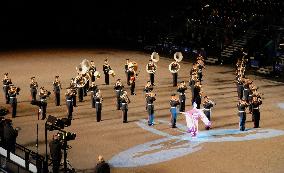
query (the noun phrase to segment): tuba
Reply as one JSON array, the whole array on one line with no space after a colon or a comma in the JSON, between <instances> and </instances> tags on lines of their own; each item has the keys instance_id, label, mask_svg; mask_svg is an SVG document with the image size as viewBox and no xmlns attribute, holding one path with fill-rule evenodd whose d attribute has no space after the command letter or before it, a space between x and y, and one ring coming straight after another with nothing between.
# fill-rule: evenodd
<instances>
[{"instance_id":1,"label":"tuba","mask_svg":"<svg viewBox=\"0 0 284 173\"><path fill-rule=\"evenodd\" d=\"M86 59L84 59L76 68L77 72L80 74L86 74L89 70L91 66L88 60Z\"/></svg>"},{"instance_id":2,"label":"tuba","mask_svg":"<svg viewBox=\"0 0 284 173\"><path fill-rule=\"evenodd\" d=\"M153 62L157 63L158 62L160 57L158 53L157 52L153 52L151 55L151 58Z\"/></svg>"},{"instance_id":3,"label":"tuba","mask_svg":"<svg viewBox=\"0 0 284 173\"><path fill-rule=\"evenodd\" d=\"M174 54L174 58L175 62L174 60L170 65L169 63L169 71L172 73L176 73L178 72L180 68L180 64L177 62L181 62L183 58L182 54L181 52L177 52Z\"/></svg>"},{"instance_id":4,"label":"tuba","mask_svg":"<svg viewBox=\"0 0 284 173\"><path fill-rule=\"evenodd\" d=\"M131 68L133 68L136 73L138 69L138 63L134 61L132 61L128 63L128 69Z\"/></svg>"},{"instance_id":5,"label":"tuba","mask_svg":"<svg viewBox=\"0 0 284 173\"><path fill-rule=\"evenodd\" d=\"M183 56L181 52L177 52L174 54L174 58L176 62L181 62L183 58Z\"/></svg>"}]
</instances>

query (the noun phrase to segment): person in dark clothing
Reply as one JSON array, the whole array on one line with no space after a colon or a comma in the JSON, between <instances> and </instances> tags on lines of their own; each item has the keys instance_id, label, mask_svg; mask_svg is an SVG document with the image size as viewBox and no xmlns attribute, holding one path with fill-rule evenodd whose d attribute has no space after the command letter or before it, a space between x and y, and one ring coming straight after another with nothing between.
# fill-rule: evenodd
<instances>
[{"instance_id":1,"label":"person in dark clothing","mask_svg":"<svg viewBox=\"0 0 284 173\"><path fill-rule=\"evenodd\" d=\"M252 114L254 121L254 128L259 128L260 113L259 108L259 107L262 103L262 102L261 98L256 96L257 95L253 95L253 99L251 103L252 110Z\"/></svg>"},{"instance_id":2,"label":"person in dark clothing","mask_svg":"<svg viewBox=\"0 0 284 173\"><path fill-rule=\"evenodd\" d=\"M153 86L152 86L150 81L147 81L147 82L144 88L143 92L145 92L145 100L147 97L148 93L152 92L153 90ZM146 103L146 111L147 109L147 101Z\"/></svg>"},{"instance_id":3,"label":"person in dark clothing","mask_svg":"<svg viewBox=\"0 0 284 173\"><path fill-rule=\"evenodd\" d=\"M129 68L129 59L126 59L126 64L125 62L124 68L126 76L127 85L130 85L129 80L130 82Z\"/></svg>"},{"instance_id":4,"label":"person in dark clothing","mask_svg":"<svg viewBox=\"0 0 284 173\"><path fill-rule=\"evenodd\" d=\"M151 60L153 59L150 59L148 64L147 65L146 70L148 74L149 72L151 85L155 86L154 82L155 78L155 74L157 69L157 67L153 61Z\"/></svg>"},{"instance_id":5,"label":"person in dark clothing","mask_svg":"<svg viewBox=\"0 0 284 173\"><path fill-rule=\"evenodd\" d=\"M193 101L197 104L197 109L200 109L201 99L201 85L199 81L195 84L194 89L194 97Z\"/></svg>"},{"instance_id":6,"label":"person in dark clothing","mask_svg":"<svg viewBox=\"0 0 284 173\"><path fill-rule=\"evenodd\" d=\"M31 77L30 90L32 99L31 102L35 102L36 101L36 97L37 93L38 84L35 80L35 77Z\"/></svg>"},{"instance_id":7,"label":"person in dark clothing","mask_svg":"<svg viewBox=\"0 0 284 173\"><path fill-rule=\"evenodd\" d=\"M182 81L178 87L177 92L179 92L179 98L180 106L180 110L178 111L183 112L185 111L185 103L186 97L185 92L187 89L187 88L184 81Z\"/></svg>"},{"instance_id":8,"label":"person in dark clothing","mask_svg":"<svg viewBox=\"0 0 284 173\"><path fill-rule=\"evenodd\" d=\"M9 97L10 101L9 101L12 108L12 118L15 118L16 117L17 107L17 100L16 96L19 95L20 88L19 88L12 86L11 86L8 92Z\"/></svg>"},{"instance_id":9,"label":"person in dark clothing","mask_svg":"<svg viewBox=\"0 0 284 173\"><path fill-rule=\"evenodd\" d=\"M101 120L102 102L103 100L101 93L101 92L102 91L98 90L94 97L96 112L96 118L97 122L100 122Z\"/></svg>"},{"instance_id":10,"label":"person in dark clothing","mask_svg":"<svg viewBox=\"0 0 284 173\"><path fill-rule=\"evenodd\" d=\"M176 94L172 94L171 97L170 103L171 109L170 107L171 117L171 126L172 128L176 128L177 111L177 106L180 105L180 101L176 98Z\"/></svg>"},{"instance_id":11,"label":"person in dark clothing","mask_svg":"<svg viewBox=\"0 0 284 173\"><path fill-rule=\"evenodd\" d=\"M91 93L91 102L92 108L95 108L95 102L94 97L98 91L98 88L96 84L94 83L96 82L92 82L90 87L89 90Z\"/></svg>"},{"instance_id":12,"label":"person in dark clothing","mask_svg":"<svg viewBox=\"0 0 284 173\"><path fill-rule=\"evenodd\" d=\"M172 74L173 78L173 85L174 87L177 86L178 70L179 72L180 66L177 61L173 61L169 66L169 69Z\"/></svg>"},{"instance_id":13,"label":"person in dark clothing","mask_svg":"<svg viewBox=\"0 0 284 173\"><path fill-rule=\"evenodd\" d=\"M13 128L12 124L12 120L6 119L6 121L4 127L4 136L3 134L4 140L4 146L6 150L7 148L8 152L16 153L15 152L16 139L18 135L18 131L17 130Z\"/></svg>"},{"instance_id":14,"label":"person in dark clothing","mask_svg":"<svg viewBox=\"0 0 284 173\"><path fill-rule=\"evenodd\" d=\"M62 154L61 149L62 149L62 145L57 134L56 133L53 137L53 139L49 144L50 150L50 154L52 161L52 165L53 173L59 173L60 163L62 158Z\"/></svg>"},{"instance_id":15,"label":"person in dark clothing","mask_svg":"<svg viewBox=\"0 0 284 173\"><path fill-rule=\"evenodd\" d=\"M241 99L237 105L238 110L238 114L240 118L240 122L239 123L241 132L242 131L246 130L245 129L246 116L246 112L245 110L248 105L246 101L243 99L242 101Z\"/></svg>"},{"instance_id":16,"label":"person in dark clothing","mask_svg":"<svg viewBox=\"0 0 284 173\"><path fill-rule=\"evenodd\" d=\"M59 76L55 76L55 81L53 83L53 89L55 97L55 104L56 106L60 106L60 90L62 89L61 84L59 80Z\"/></svg>"},{"instance_id":17,"label":"person in dark clothing","mask_svg":"<svg viewBox=\"0 0 284 173\"><path fill-rule=\"evenodd\" d=\"M6 102L6 104L9 104L9 94L8 93L10 86L12 83L10 78L8 78L8 73L5 73L4 75L4 79L2 80L3 84L3 89Z\"/></svg>"},{"instance_id":18,"label":"person in dark clothing","mask_svg":"<svg viewBox=\"0 0 284 173\"><path fill-rule=\"evenodd\" d=\"M153 104L156 99L155 96L155 94L151 92L149 93L148 94L146 98L147 105L148 119L148 125L150 126L154 125L154 104Z\"/></svg>"},{"instance_id":19,"label":"person in dark clothing","mask_svg":"<svg viewBox=\"0 0 284 173\"><path fill-rule=\"evenodd\" d=\"M236 83L237 87L238 99L242 99L243 97L243 93L244 87L243 86L243 82L242 78L238 77L237 78L237 82Z\"/></svg>"},{"instance_id":20,"label":"person in dark clothing","mask_svg":"<svg viewBox=\"0 0 284 173\"><path fill-rule=\"evenodd\" d=\"M204 96L204 100L203 105L204 110L203 111L206 116L210 122L211 120L211 109L215 104L216 106L215 101L214 103L211 99L210 101L208 96ZM206 130L209 130L210 127L208 126L207 125Z\"/></svg>"},{"instance_id":21,"label":"person in dark clothing","mask_svg":"<svg viewBox=\"0 0 284 173\"><path fill-rule=\"evenodd\" d=\"M117 102L116 106L117 104L117 110L120 110L120 105L121 107L120 103L121 105L120 101L120 97L122 93L121 93L123 88L124 88L123 84L122 84L120 79L117 79L117 81L114 86L114 89L116 93Z\"/></svg>"},{"instance_id":22,"label":"person in dark clothing","mask_svg":"<svg viewBox=\"0 0 284 173\"><path fill-rule=\"evenodd\" d=\"M72 99L74 94L71 90L72 89L67 89L67 92L65 94L67 109L67 114L69 119L72 119L73 107L73 103Z\"/></svg>"},{"instance_id":23,"label":"person in dark clothing","mask_svg":"<svg viewBox=\"0 0 284 173\"><path fill-rule=\"evenodd\" d=\"M191 102L193 105L194 101L194 88L197 80L197 76L196 75L192 75L189 82L189 85L191 89L192 97Z\"/></svg>"},{"instance_id":24,"label":"person in dark clothing","mask_svg":"<svg viewBox=\"0 0 284 173\"><path fill-rule=\"evenodd\" d=\"M47 101L47 96L48 98L51 93L48 91L43 88L45 87L41 87L40 90L39 95L41 104L40 106L40 110L42 117L41 119L44 120L46 117Z\"/></svg>"},{"instance_id":25,"label":"person in dark clothing","mask_svg":"<svg viewBox=\"0 0 284 173\"><path fill-rule=\"evenodd\" d=\"M109 66L108 61L106 58L105 61L103 65L103 70L105 77L105 84L108 85L109 85L109 73L111 69L110 64Z\"/></svg>"},{"instance_id":26,"label":"person in dark clothing","mask_svg":"<svg viewBox=\"0 0 284 173\"><path fill-rule=\"evenodd\" d=\"M128 105L130 102L130 100L128 96L126 91L123 91L123 93L120 97L121 106L123 123L127 123L128 122L127 119Z\"/></svg>"},{"instance_id":27,"label":"person in dark clothing","mask_svg":"<svg viewBox=\"0 0 284 173\"><path fill-rule=\"evenodd\" d=\"M94 75L97 70L96 71L96 67L94 61L91 60L90 62L91 66L90 66L89 70L91 77L91 82L95 82L96 78L96 76Z\"/></svg>"},{"instance_id":28,"label":"person in dark clothing","mask_svg":"<svg viewBox=\"0 0 284 173\"><path fill-rule=\"evenodd\" d=\"M95 168L95 172L93 173L110 173L110 168L109 164L105 162L102 156L100 155L98 158L98 162Z\"/></svg>"},{"instance_id":29,"label":"person in dark clothing","mask_svg":"<svg viewBox=\"0 0 284 173\"><path fill-rule=\"evenodd\" d=\"M135 83L137 75L133 67L129 67L129 69L128 73L130 77L129 79L130 89L131 91L131 95L136 95L134 91L135 91Z\"/></svg>"}]
</instances>

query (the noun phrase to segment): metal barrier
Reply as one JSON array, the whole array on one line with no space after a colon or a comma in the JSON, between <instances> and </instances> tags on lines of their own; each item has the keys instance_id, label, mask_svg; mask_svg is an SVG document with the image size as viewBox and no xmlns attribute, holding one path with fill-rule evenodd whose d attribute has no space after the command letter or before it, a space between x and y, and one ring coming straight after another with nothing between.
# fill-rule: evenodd
<instances>
[{"instance_id":1,"label":"metal barrier","mask_svg":"<svg viewBox=\"0 0 284 173\"><path fill-rule=\"evenodd\" d=\"M8 151L4 148L0 146L1 166L1 167L5 170L10 172L11 171L20 173L25 172L29 172L36 173L47 172L43 170L44 161L44 157L18 144L16 144L16 152L14 153ZM2 162L5 162L6 167L4 169L2 166L3 166Z\"/></svg>"}]
</instances>

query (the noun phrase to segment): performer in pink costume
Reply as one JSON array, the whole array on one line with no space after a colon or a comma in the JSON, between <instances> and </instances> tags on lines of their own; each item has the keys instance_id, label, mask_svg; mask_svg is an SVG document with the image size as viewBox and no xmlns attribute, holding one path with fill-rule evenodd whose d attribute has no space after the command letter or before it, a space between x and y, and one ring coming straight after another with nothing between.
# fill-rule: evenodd
<instances>
[{"instance_id":1,"label":"performer in pink costume","mask_svg":"<svg viewBox=\"0 0 284 173\"><path fill-rule=\"evenodd\" d=\"M201 109L197 109L196 107L197 107L196 103L193 104L193 109L189 110L191 111L184 112L180 112L185 115L186 119L187 126L188 128L187 132L190 133L192 137L196 137L198 132L198 121L200 118L202 122L203 121L206 127L210 127L211 125L211 123Z\"/></svg>"}]
</instances>

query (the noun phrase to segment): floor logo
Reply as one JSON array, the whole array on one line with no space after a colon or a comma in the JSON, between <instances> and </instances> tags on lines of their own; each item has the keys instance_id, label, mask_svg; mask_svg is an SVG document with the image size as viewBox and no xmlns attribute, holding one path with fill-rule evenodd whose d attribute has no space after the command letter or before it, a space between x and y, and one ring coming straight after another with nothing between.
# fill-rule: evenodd
<instances>
[{"instance_id":1,"label":"floor logo","mask_svg":"<svg viewBox=\"0 0 284 173\"><path fill-rule=\"evenodd\" d=\"M173 136L164 132L158 130L154 128L147 125L146 120L140 120L137 125L146 130L153 133L164 137L164 138L152 141L142 144L138 145L134 147L124 151L114 156L109 162L113 167L134 167L148 165L162 162L174 159L197 151L202 148L202 143L209 142L241 141L261 139L269 138L284 135L284 131L280 130L268 129L249 129L246 131L240 131L237 129L221 129L205 131L200 131L196 138L191 138L190 134L186 133L186 126L180 125L182 124L177 124L177 130L184 134L177 136ZM166 121L162 120L158 120L159 123L169 123Z\"/></svg>"}]
</instances>

